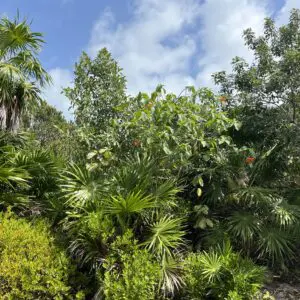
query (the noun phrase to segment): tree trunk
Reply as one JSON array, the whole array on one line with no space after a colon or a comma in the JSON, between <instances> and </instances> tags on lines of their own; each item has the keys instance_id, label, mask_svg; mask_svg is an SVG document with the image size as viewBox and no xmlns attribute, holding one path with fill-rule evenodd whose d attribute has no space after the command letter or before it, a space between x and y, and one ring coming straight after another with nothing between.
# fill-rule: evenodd
<instances>
[{"instance_id":1,"label":"tree trunk","mask_svg":"<svg viewBox=\"0 0 300 300\"><path fill-rule=\"evenodd\" d=\"M6 130L7 120L7 109L4 103L3 102L0 106L0 129L2 130Z\"/></svg>"},{"instance_id":2,"label":"tree trunk","mask_svg":"<svg viewBox=\"0 0 300 300\"><path fill-rule=\"evenodd\" d=\"M20 108L18 100L16 96L14 96L11 107L9 108L9 112L7 118L7 126L6 128L14 133L15 133L18 131L20 123Z\"/></svg>"}]
</instances>

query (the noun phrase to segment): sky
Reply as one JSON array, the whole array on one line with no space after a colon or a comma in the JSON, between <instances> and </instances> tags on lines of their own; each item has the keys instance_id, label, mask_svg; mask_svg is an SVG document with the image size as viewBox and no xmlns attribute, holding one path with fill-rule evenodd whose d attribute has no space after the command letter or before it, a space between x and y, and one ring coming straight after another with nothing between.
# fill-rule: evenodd
<instances>
[{"instance_id":1,"label":"sky","mask_svg":"<svg viewBox=\"0 0 300 300\"><path fill-rule=\"evenodd\" d=\"M54 83L43 91L44 98L52 105L63 112L68 119L72 118L69 101L61 92L63 87L72 86L74 65L84 50L93 58L102 47L107 47L122 68L127 80L127 93L133 95L140 91L149 92L162 82L169 92L179 93L186 85L214 87L211 77L212 73L223 70L230 71L231 58L241 56L250 62L253 58L252 54L244 45L242 34L243 30L250 27L258 34L263 33L263 21L265 17L273 17L279 26L287 22L291 8L300 8L300 0L84 0L0 0L0 14L13 18L19 10L20 15L31 21L32 30L42 32L46 41L40 56L42 63L52 77Z\"/></svg>"}]
</instances>

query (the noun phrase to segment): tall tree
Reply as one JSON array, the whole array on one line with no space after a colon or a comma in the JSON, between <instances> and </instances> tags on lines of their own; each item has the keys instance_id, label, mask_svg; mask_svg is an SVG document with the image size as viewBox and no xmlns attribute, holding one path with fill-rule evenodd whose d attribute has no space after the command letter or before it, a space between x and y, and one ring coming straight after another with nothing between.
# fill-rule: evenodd
<instances>
[{"instance_id":1,"label":"tall tree","mask_svg":"<svg viewBox=\"0 0 300 300\"><path fill-rule=\"evenodd\" d=\"M44 41L40 32L32 32L26 20L20 21L18 16L12 21L5 17L0 20L0 128L4 130L16 131L19 126L20 115L23 110L35 104L40 98L40 91L39 86L43 86L51 80L49 76L42 66L38 58L38 54Z\"/></svg>"},{"instance_id":2,"label":"tall tree","mask_svg":"<svg viewBox=\"0 0 300 300\"><path fill-rule=\"evenodd\" d=\"M75 121L80 127L86 129L89 133L96 134L106 129L112 119L118 118L121 112L117 108L126 98L126 81L118 64L111 56L107 49L103 48L98 54L95 59L91 59L86 53L83 53L78 64L75 65L75 82L74 87L65 89L65 93L70 100L74 109Z\"/></svg>"}]
</instances>

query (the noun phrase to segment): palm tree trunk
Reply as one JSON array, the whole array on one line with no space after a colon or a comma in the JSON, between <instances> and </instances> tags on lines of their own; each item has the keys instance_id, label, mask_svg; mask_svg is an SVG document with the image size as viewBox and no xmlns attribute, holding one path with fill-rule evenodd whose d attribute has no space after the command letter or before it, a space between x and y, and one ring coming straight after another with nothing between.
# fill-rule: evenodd
<instances>
[{"instance_id":1,"label":"palm tree trunk","mask_svg":"<svg viewBox=\"0 0 300 300\"><path fill-rule=\"evenodd\" d=\"M4 103L3 102L0 106L0 129L2 130L6 130L7 122L7 111L6 107Z\"/></svg>"},{"instance_id":2,"label":"palm tree trunk","mask_svg":"<svg viewBox=\"0 0 300 300\"><path fill-rule=\"evenodd\" d=\"M20 123L20 108L18 99L15 95L13 98L13 100L11 106L9 110L9 115L7 119L7 130L9 130L15 133L18 131Z\"/></svg>"}]
</instances>

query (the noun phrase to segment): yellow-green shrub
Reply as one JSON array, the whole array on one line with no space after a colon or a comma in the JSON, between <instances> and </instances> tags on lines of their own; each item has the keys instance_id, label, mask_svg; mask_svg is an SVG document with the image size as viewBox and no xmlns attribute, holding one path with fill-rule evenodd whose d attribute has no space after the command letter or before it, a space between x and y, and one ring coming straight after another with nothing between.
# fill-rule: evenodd
<instances>
[{"instance_id":1,"label":"yellow-green shrub","mask_svg":"<svg viewBox=\"0 0 300 300\"><path fill-rule=\"evenodd\" d=\"M53 244L53 240L45 223L39 222L33 224L24 219L17 218L9 213L0 215L0 299L68 299L70 289L67 284L68 277L69 263L67 258L63 252Z\"/></svg>"}]
</instances>

